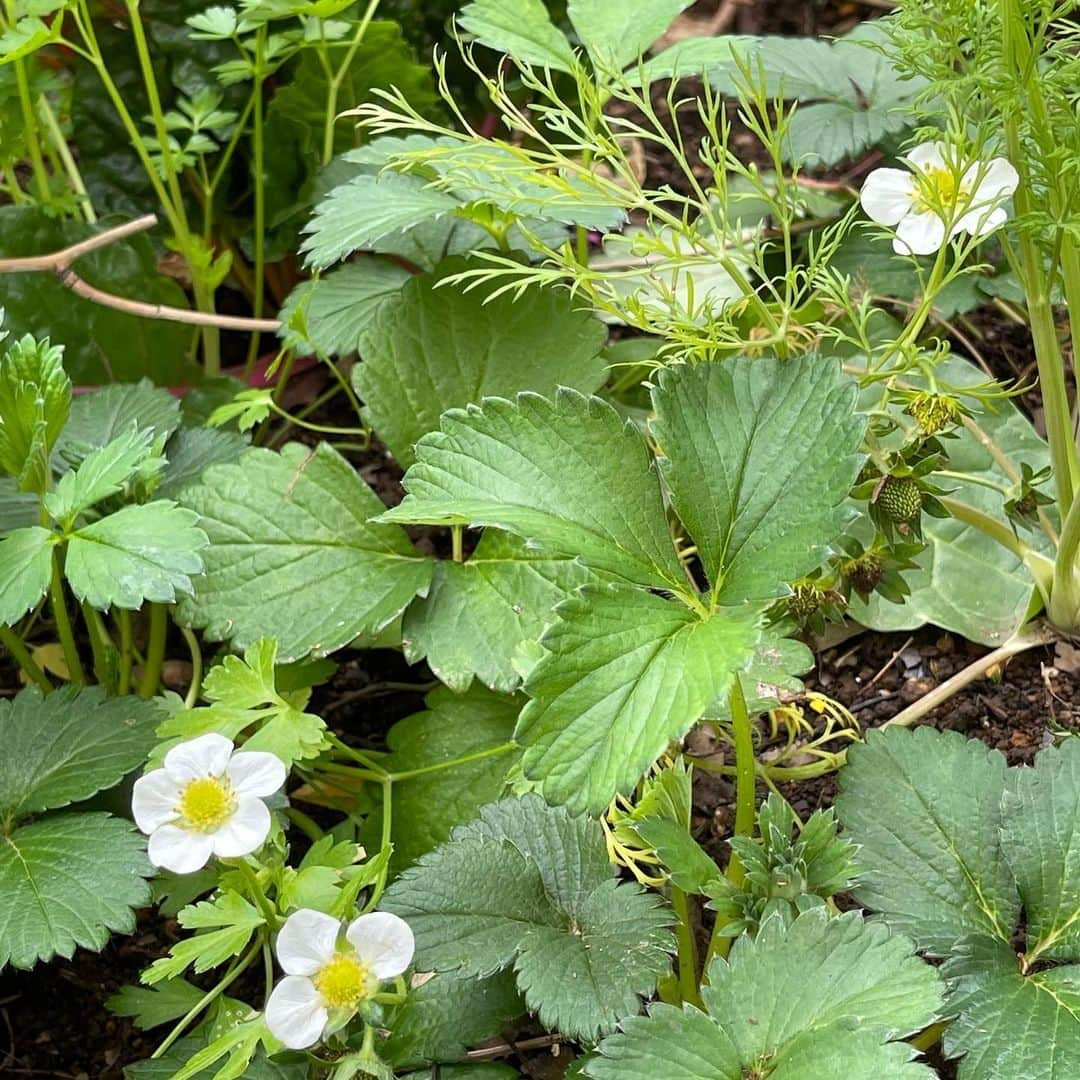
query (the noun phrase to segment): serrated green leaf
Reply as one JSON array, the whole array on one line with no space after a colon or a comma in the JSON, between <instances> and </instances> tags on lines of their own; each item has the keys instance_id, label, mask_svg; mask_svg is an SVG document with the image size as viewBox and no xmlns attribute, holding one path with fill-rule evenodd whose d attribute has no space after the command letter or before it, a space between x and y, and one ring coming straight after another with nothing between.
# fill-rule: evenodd
<instances>
[{"instance_id":1,"label":"serrated green leaf","mask_svg":"<svg viewBox=\"0 0 1080 1080\"><path fill-rule=\"evenodd\" d=\"M852 912L832 919L821 909L802 914L787 927L780 918L766 921L755 940L746 935L735 942L728 960L714 959L702 995L707 1012L654 1004L648 1016L625 1019L621 1032L606 1038L583 1071L600 1080L737 1080L760 1071L774 1080L883 1080L915 1080L934 1077L931 1069L912 1060L915 1052L909 1044L889 1041L922 1029L940 1013L943 983L935 970L912 954L911 943Z\"/></svg>"},{"instance_id":2,"label":"serrated green leaf","mask_svg":"<svg viewBox=\"0 0 1080 1080\"><path fill-rule=\"evenodd\" d=\"M278 315L283 327L279 332L286 344L292 344L298 356L310 355L314 351L330 356L348 355L358 350L361 338L384 302L397 294L413 275L408 270L389 260L374 258L361 258L329 273L317 280L301 283L290 293ZM306 333L300 334L292 324L298 313L306 327Z\"/></svg>"},{"instance_id":3,"label":"serrated green leaf","mask_svg":"<svg viewBox=\"0 0 1080 1080\"><path fill-rule=\"evenodd\" d=\"M36 17L26 17L19 20L0 35L0 65L7 64L31 55L60 38L63 22L62 18L55 19L51 25Z\"/></svg>"},{"instance_id":4,"label":"serrated green leaf","mask_svg":"<svg viewBox=\"0 0 1080 1080\"><path fill-rule=\"evenodd\" d=\"M181 420L181 407L179 399L165 389L154 386L147 378L135 383L113 384L75 397L72 402L70 417L56 446L53 457L54 468L65 469L68 456L80 458L89 450L104 447L134 428L143 431L152 431L155 436L169 436L179 427Z\"/></svg>"},{"instance_id":5,"label":"serrated green leaf","mask_svg":"<svg viewBox=\"0 0 1080 1080\"><path fill-rule=\"evenodd\" d=\"M391 1033L385 1044L379 1048L380 1055L399 1069L430 1063L441 1063L464 1060L467 1049L498 1033L506 1022L524 1013L525 1008L511 971L504 971L485 979L458 978L451 973L438 974L410 992L408 1000L389 1017L386 1025ZM440 1079L448 1074L447 1068L439 1068Z\"/></svg>"},{"instance_id":6,"label":"serrated green leaf","mask_svg":"<svg viewBox=\"0 0 1080 1080\"><path fill-rule=\"evenodd\" d=\"M132 985L125 986L106 1000L106 1007L116 1015L133 1018L134 1025L141 1030L148 1030L181 1017L201 1002L206 992L181 979L167 980L152 988L144 988Z\"/></svg>"},{"instance_id":7,"label":"serrated green leaf","mask_svg":"<svg viewBox=\"0 0 1080 1080\"><path fill-rule=\"evenodd\" d=\"M128 932L135 928L134 908L147 904L150 893L145 879L153 872L145 854L145 842L129 823L102 813L61 813L15 829L0 842L0 894L5 898L0 908L0 967L26 968L57 955L70 958L77 947L102 949L111 932Z\"/></svg>"},{"instance_id":8,"label":"serrated green leaf","mask_svg":"<svg viewBox=\"0 0 1080 1080\"><path fill-rule=\"evenodd\" d=\"M543 0L473 0L460 11L459 22L463 29L490 48L507 53L517 60L562 71L572 71L574 64L573 51L565 36L553 25Z\"/></svg>"},{"instance_id":9,"label":"serrated green leaf","mask_svg":"<svg viewBox=\"0 0 1080 1080\"><path fill-rule=\"evenodd\" d=\"M115 784L143 763L155 740L154 731L164 714L158 703L128 696L108 699L101 688L66 687L44 697L36 687L23 690L12 700L0 700L0 743L5 749L0 758L0 819L11 821L79 801Z\"/></svg>"},{"instance_id":10,"label":"serrated green leaf","mask_svg":"<svg viewBox=\"0 0 1080 1080\"><path fill-rule=\"evenodd\" d=\"M411 664L426 658L433 673L446 685L459 692L466 690L476 676L486 687L503 692L512 692L520 686L521 678L514 661L521 646L538 640L545 626L554 619L553 608L593 576L578 560L548 557L529 548L521 539L488 529L467 562L440 561L436 564L429 594L410 605L403 620L402 633L404 652Z\"/></svg>"},{"instance_id":11,"label":"serrated green leaf","mask_svg":"<svg viewBox=\"0 0 1080 1080\"><path fill-rule=\"evenodd\" d=\"M562 389L553 401L534 394L520 394L514 402L490 398L481 405L444 413L440 431L426 436L417 444L417 462L405 477L406 498L400 506L382 516L382 520L439 524L472 524L496 526L536 542L542 550L580 558L591 568L647 587L683 589L687 581L672 542L655 467L641 435L605 402Z\"/></svg>"},{"instance_id":12,"label":"serrated green leaf","mask_svg":"<svg viewBox=\"0 0 1080 1080\"><path fill-rule=\"evenodd\" d=\"M649 845L655 849L662 865L670 874L672 882L679 888L688 893L703 893L707 885L721 876L721 872L716 863L691 836L685 826L671 819L659 817L648 817L633 822L634 831Z\"/></svg>"},{"instance_id":13,"label":"serrated green leaf","mask_svg":"<svg viewBox=\"0 0 1080 1080\"><path fill-rule=\"evenodd\" d=\"M957 1080L1002 1080L1006 1077L1065 1077L1080 1074L1080 965L1068 964L1024 976L1018 969L1016 955L1007 943L980 936L963 939L941 971L950 982L948 1012L958 1014L945 1031L943 1046L948 1058L960 1057Z\"/></svg>"},{"instance_id":14,"label":"serrated green leaf","mask_svg":"<svg viewBox=\"0 0 1080 1080\"><path fill-rule=\"evenodd\" d=\"M546 894L563 910L573 912L582 906L593 891L612 878L612 870L603 834L593 819L583 815L572 815L563 809L554 809L534 793L517 798L507 798L483 807L474 821L454 831L454 839L478 838L509 842L539 869Z\"/></svg>"},{"instance_id":15,"label":"serrated green leaf","mask_svg":"<svg viewBox=\"0 0 1080 1080\"><path fill-rule=\"evenodd\" d=\"M169 955L156 961L141 974L142 982L149 986L180 976L190 965L195 973L200 973L230 960L245 948L255 930L264 923L263 916L247 901L236 892L224 892L212 901L204 901L183 909L179 915L180 924L187 929L200 929L204 932L182 939L170 949Z\"/></svg>"},{"instance_id":16,"label":"serrated green leaf","mask_svg":"<svg viewBox=\"0 0 1080 1080\"><path fill-rule=\"evenodd\" d=\"M219 428L185 427L175 432L167 443L165 451L167 462L160 481L153 493L160 498L175 498L186 488L199 482L206 469L213 465L235 463L248 445L248 438L235 431Z\"/></svg>"},{"instance_id":17,"label":"serrated green leaf","mask_svg":"<svg viewBox=\"0 0 1080 1080\"><path fill-rule=\"evenodd\" d=\"M844 504L861 465L860 445L866 421L855 414L856 385L835 360L809 355L793 360L736 358L728 361L670 368L661 372L653 396L657 416L655 430L663 455L661 465L675 509L692 536L715 592L726 604L772 597L783 584L817 567L852 512Z\"/></svg>"},{"instance_id":18,"label":"serrated green leaf","mask_svg":"<svg viewBox=\"0 0 1080 1080\"><path fill-rule=\"evenodd\" d=\"M407 921L416 938L416 964L421 969L458 972L461 976L486 976L510 966L525 935L538 924L557 930L563 920L547 898L539 869L507 841L495 843L477 838L468 838L442 845L427 854L398 878L384 895L381 907L397 914Z\"/></svg>"},{"instance_id":19,"label":"serrated green leaf","mask_svg":"<svg viewBox=\"0 0 1080 1080\"><path fill-rule=\"evenodd\" d=\"M55 537L49 530L36 525L16 529L0 540L0 624L11 626L37 605L49 586Z\"/></svg>"},{"instance_id":20,"label":"serrated green leaf","mask_svg":"<svg viewBox=\"0 0 1080 1080\"><path fill-rule=\"evenodd\" d=\"M517 299L508 294L494 298L492 286L464 290L439 284L472 264L465 258L442 262L433 274L417 276L405 284L396 298L384 302L367 327L361 345L363 362L353 367L352 379L372 426L404 468L414 463L414 444L424 435L438 429L441 413L492 397L510 396L519 391L552 393L562 385L590 394L602 384L607 366L600 353L607 335L602 323L576 307L566 292L534 289Z\"/></svg>"},{"instance_id":21,"label":"serrated green leaf","mask_svg":"<svg viewBox=\"0 0 1080 1080\"><path fill-rule=\"evenodd\" d=\"M503 746L511 741L521 700L494 694L476 686L461 695L442 687L434 691L425 699L426 710L397 722L386 735L390 754L381 763L390 774L406 773ZM510 768L521 755L516 749L448 769L393 782L392 865L396 872L449 838L454 827L473 820L481 806L500 797Z\"/></svg>"},{"instance_id":22,"label":"serrated green leaf","mask_svg":"<svg viewBox=\"0 0 1080 1080\"><path fill-rule=\"evenodd\" d=\"M543 1023L573 1037L591 1039L640 1007L640 997L649 994L669 964L671 918L656 896L614 879L597 822L571 818L564 809L547 807L536 795L520 800L508 799L484 809L478 822L457 831L451 841L424 856L386 891L383 906L407 919L417 938L417 963L422 967L465 974L489 974L513 963L529 1009L537 1012Z\"/></svg>"},{"instance_id":23,"label":"serrated green leaf","mask_svg":"<svg viewBox=\"0 0 1080 1080\"><path fill-rule=\"evenodd\" d=\"M378 242L389 235L409 230L423 223L457 210L461 203L453 195L431 188L423 178L385 172L378 176L360 175L334 190L318 204L305 230L307 237L301 245L310 265L324 269L356 250L375 250Z\"/></svg>"},{"instance_id":24,"label":"serrated green leaf","mask_svg":"<svg viewBox=\"0 0 1080 1080\"><path fill-rule=\"evenodd\" d=\"M1013 784L1005 791L1001 817L1002 846L1017 885L1026 920L1026 952L1051 960L1080 960L1080 873L1080 839L1074 826L1080 818L1080 740L1067 739L1059 745L1046 748L1037 755L1033 768L1016 770Z\"/></svg>"},{"instance_id":25,"label":"serrated green leaf","mask_svg":"<svg viewBox=\"0 0 1080 1080\"><path fill-rule=\"evenodd\" d=\"M186 709L172 714L158 729L158 736L170 740L155 747L151 760L158 763L173 744L211 732L218 733L235 742L243 731L247 733L243 741L244 749L273 753L288 766L300 760L315 757L328 746L325 722L317 715L303 711L309 695L305 692L279 693L276 674L277 642L272 638L260 638L245 649L244 657L227 656L207 673L203 686L203 693L211 707Z\"/></svg>"},{"instance_id":26,"label":"serrated green leaf","mask_svg":"<svg viewBox=\"0 0 1080 1080\"><path fill-rule=\"evenodd\" d=\"M151 453L154 436L152 430L139 430L133 427L104 446L90 451L76 469L65 473L60 479L54 491L46 494L43 503L54 520L70 525L81 512L122 490L126 482Z\"/></svg>"},{"instance_id":27,"label":"serrated green leaf","mask_svg":"<svg viewBox=\"0 0 1080 1080\"><path fill-rule=\"evenodd\" d=\"M749 663L759 636L759 612L724 607L704 620L684 605L649 592L615 584L607 586L585 586L557 609L558 618L541 639L546 653L531 671L525 689L532 699L522 712L516 736L525 748L523 764L525 775L538 781L548 800L600 813L617 792L629 792L644 770L675 740L681 739L711 703L727 691L736 672Z\"/></svg>"},{"instance_id":28,"label":"serrated green leaf","mask_svg":"<svg viewBox=\"0 0 1080 1080\"><path fill-rule=\"evenodd\" d=\"M193 592L192 577L203 571L202 551L209 542L206 535L196 524L199 516L166 499L149 503L127 506L71 533L67 545L65 576L76 598L100 609L118 608L137 609L145 602L174 603L179 595Z\"/></svg>"},{"instance_id":29,"label":"serrated green leaf","mask_svg":"<svg viewBox=\"0 0 1080 1080\"><path fill-rule=\"evenodd\" d=\"M1 358L0 367L0 467L17 480L20 490L42 492L49 487L49 455L68 419L71 397L71 385L62 363L63 349L50 344L48 338L38 341L27 335L11 344Z\"/></svg>"},{"instance_id":30,"label":"serrated green leaf","mask_svg":"<svg viewBox=\"0 0 1080 1080\"><path fill-rule=\"evenodd\" d=\"M124 1067L125 1080L172 1080L185 1064L207 1048L211 1029L203 1027L199 1034L179 1040L160 1058L146 1060ZM265 1050L260 1047L252 1059L243 1067L242 1080L307 1080L309 1070L306 1062L285 1063L271 1060L266 1056ZM195 1074L190 1080L212 1080L220 1074L211 1064Z\"/></svg>"},{"instance_id":31,"label":"serrated green leaf","mask_svg":"<svg viewBox=\"0 0 1080 1080\"><path fill-rule=\"evenodd\" d=\"M281 663L310 654L326 655L361 635L375 635L392 622L418 593L426 592L432 573L432 562L420 558L401 528L369 522L384 506L348 463L326 443L314 450L290 443L279 454L263 449L248 450L237 464L211 467L200 484L186 489L181 496L184 505L196 511L210 539L204 576L197 581L195 595L180 604L181 618L204 629L211 640L229 639L243 647L268 634L277 637Z\"/></svg>"},{"instance_id":32,"label":"serrated green leaf","mask_svg":"<svg viewBox=\"0 0 1080 1080\"><path fill-rule=\"evenodd\" d=\"M0 538L20 528L25 528L37 525L40 519L40 497L36 494L19 492L17 481L12 477L3 475L0 479Z\"/></svg>"},{"instance_id":33,"label":"serrated green leaf","mask_svg":"<svg viewBox=\"0 0 1080 1080\"><path fill-rule=\"evenodd\" d=\"M585 46L598 69L603 72L621 69L637 61L666 30L681 12L691 5L694 0L631 0L615 6L607 0L568 0L567 14L581 42Z\"/></svg>"},{"instance_id":34,"label":"serrated green leaf","mask_svg":"<svg viewBox=\"0 0 1080 1080\"><path fill-rule=\"evenodd\" d=\"M868 734L865 744L850 747L848 764L839 777L841 792L836 805L847 838L858 845L859 883L852 892L862 904L884 913L888 923L912 937L920 948L936 955L947 955L958 940L970 934L982 934L1009 942L1020 913L1020 898L1002 851L1002 799L1008 780L1004 756L956 733L922 728L911 730L892 728Z\"/></svg>"}]
</instances>

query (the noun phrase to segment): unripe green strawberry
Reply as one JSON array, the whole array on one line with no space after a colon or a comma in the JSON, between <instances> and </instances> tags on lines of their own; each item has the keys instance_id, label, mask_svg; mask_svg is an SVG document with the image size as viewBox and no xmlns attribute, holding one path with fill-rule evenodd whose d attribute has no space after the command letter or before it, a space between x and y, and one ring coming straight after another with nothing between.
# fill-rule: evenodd
<instances>
[{"instance_id":1,"label":"unripe green strawberry","mask_svg":"<svg viewBox=\"0 0 1080 1080\"><path fill-rule=\"evenodd\" d=\"M788 607L791 614L801 621L807 621L819 610L822 604L822 590L809 583L801 583L793 587L793 593L788 599Z\"/></svg>"},{"instance_id":2,"label":"unripe green strawberry","mask_svg":"<svg viewBox=\"0 0 1080 1080\"><path fill-rule=\"evenodd\" d=\"M885 480L878 494L876 502L884 516L893 522L904 523L915 521L920 516L922 505L922 494L916 482L908 477L889 476Z\"/></svg>"},{"instance_id":3,"label":"unripe green strawberry","mask_svg":"<svg viewBox=\"0 0 1080 1080\"><path fill-rule=\"evenodd\" d=\"M851 560L844 565L843 570L844 575L857 592L865 596L873 592L880 582L883 575L883 564L880 557L871 552L866 552L857 559Z\"/></svg>"}]
</instances>

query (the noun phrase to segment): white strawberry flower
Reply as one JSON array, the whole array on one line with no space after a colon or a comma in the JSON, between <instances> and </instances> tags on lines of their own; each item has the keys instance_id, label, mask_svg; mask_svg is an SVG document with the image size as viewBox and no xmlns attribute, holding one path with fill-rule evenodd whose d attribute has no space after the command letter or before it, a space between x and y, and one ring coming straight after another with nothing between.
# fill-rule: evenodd
<instances>
[{"instance_id":1,"label":"white strawberry flower","mask_svg":"<svg viewBox=\"0 0 1080 1080\"><path fill-rule=\"evenodd\" d=\"M860 193L860 202L867 215L878 224L896 228L892 247L900 254L926 255L936 252L945 242L963 232L982 238L999 227L1008 219L1003 204L1016 189L1019 179L1017 171L1007 159L999 157L988 162L958 163L943 142L925 142L914 148L906 158L910 169L879 168L869 174Z\"/></svg>"},{"instance_id":2,"label":"white strawberry flower","mask_svg":"<svg viewBox=\"0 0 1080 1080\"><path fill-rule=\"evenodd\" d=\"M361 915L346 925L334 917L310 909L300 909L290 915L282 926L275 945L278 962L287 975L274 988L265 1006L265 1020L270 1033L289 1049L306 1049L344 1025L366 1001L377 993L381 983L403 974L411 962L415 946L413 934L407 923L394 914L379 911Z\"/></svg>"},{"instance_id":3,"label":"white strawberry flower","mask_svg":"<svg viewBox=\"0 0 1080 1080\"><path fill-rule=\"evenodd\" d=\"M178 873L191 873L205 866L212 856L241 857L259 849L270 831L271 815L263 799L278 791L286 781L285 764L274 754L257 751L235 751L232 741L218 734L206 734L171 748L165 756L163 766L137 779L132 793L132 811L137 827L149 836L148 855L153 865Z\"/></svg>"}]
</instances>

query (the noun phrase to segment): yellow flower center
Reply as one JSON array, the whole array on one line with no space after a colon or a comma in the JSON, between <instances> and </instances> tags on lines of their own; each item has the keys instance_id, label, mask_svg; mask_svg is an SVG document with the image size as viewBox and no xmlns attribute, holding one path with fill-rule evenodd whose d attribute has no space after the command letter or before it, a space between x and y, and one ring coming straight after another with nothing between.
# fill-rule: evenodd
<instances>
[{"instance_id":1,"label":"yellow flower center","mask_svg":"<svg viewBox=\"0 0 1080 1080\"><path fill-rule=\"evenodd\" d=\"M211 832L222 826L234 812L235 801L231 788L221 780L212 776L191 781L183 791L178 807L179 812L187 828L200 832Z\"/></svg>"},{"instance_id":2,"label":"yellow flower center","mask_svg":"<svg viewBox=\"0 0 1080 1080\"><path fill-rule=\"evenodd\" d=\"M353 1009L363 1000L371 996L377 983L368 967L359 961L354 954L336 952L333 957L313 978L313 983L328 1007L338 1009Z\"/></svg>"},{"instance_id":3,"label":"yellow flower center","mask_svg":"<svg viewBox=\"0 0 1080 1080\"><path fill-rule=\"evenodd\" d=\"M919 210L940 213L956 207L962 202L966 202L969 194L964 186L960 183L954 170L947 167L932 167L921 173L918 179L918 191L916 203Z\"/></svg>"}]
</instances>

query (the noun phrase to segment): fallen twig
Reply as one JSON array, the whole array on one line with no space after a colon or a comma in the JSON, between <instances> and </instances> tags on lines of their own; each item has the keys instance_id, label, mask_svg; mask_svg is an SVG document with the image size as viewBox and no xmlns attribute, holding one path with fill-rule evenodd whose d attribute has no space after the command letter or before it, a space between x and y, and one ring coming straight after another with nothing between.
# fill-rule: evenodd
<instances>
[{"instance_id":1,"label":"fallen twig","mask_svg":"<svg viewBox=\"0 0 1080 1080\"><path fill-rule=\"evenodd\" d=\"M72 292L94 303L140 317L234 330L275 332L282 324L277 320L224 315L202 312L160 304L153 304L118 296L93 286L79 275L71 266L77 259L94 251L147 230L157 224L157 216L150 214L112 228L55 252L35 256L0 259L0 273L52 272Z\"/></svg>"}]
</instances>

